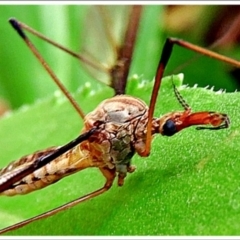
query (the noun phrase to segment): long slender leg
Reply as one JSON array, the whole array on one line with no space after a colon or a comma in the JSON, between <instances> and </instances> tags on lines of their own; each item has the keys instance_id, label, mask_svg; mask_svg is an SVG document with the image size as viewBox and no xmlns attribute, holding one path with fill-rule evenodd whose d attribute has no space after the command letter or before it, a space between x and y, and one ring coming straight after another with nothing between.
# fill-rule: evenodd
<instances>
[{"instance_id":1,"label":"long slender leg","mask_svg":"<svg viewBox=\"0 0 240 240\"><path fill-rule=\"evenodd\" d=\"M131 8L131 12L129 16L129 20L126 33L124 37L123 44L120 49L115 49L118 55L117 64L111 69L112 81L111 86L114 90L116 94L124 94L127 81L128 74L135 43L136 38L141 15L142 7L141 5L132 5ZM10 22L13 26L12 22L16 22L18 26L17 27L25 30L40 38L54 46L62 50L85 63L95 69L98 69L104 72L109 72L109 69L100 64L95 61L91 61L83 55L75 52L67 48L62 45L55 42L45 36L39 32L33 29L27 25L15 19L9 19ZM109 32L106 26L106 33L109 39L113 49L117 47L115 41L112 37L110 31ZM97 10L102 11L102 7L98 6ZM102 12L102 17L106 17ZM110 19L104 19L107 21ZM63 91L61 86L60 89Z\"/></svg>"},{"instance_id":2,"label":"long slender leg","mask_svg":"<svg viewBox=\"0 0 240 240\"><path fill-rule=\"evenodd\" d=\"M173 49L173 45L176 44L180 46L196 52L218 60L235 66L239 68L240 68L240 62L212 51L198 46L182 40L174 38L167 38L165 44L164 44L161 56L157 70L154 84L151 97L149 111L147 128L146 145L145 151L140 155L143 156L148 156L150 152L151 144L151 128L153 115L157 98L159 89L161 84L161 80L163 76L164 71L170 57Z\"/></svg>"},{"instance_id":3,"label":"long slender leg","mask_svg":"<svg viewBox=\"0 0 240 240\"><path fill-rule=\"evenodd\" d=\"M65 87L57 77L53 71L51 69L38 51L26 35L23 31L17 20L13 19L10 19L9 21L13 27L18 33L19 34L30 49L32 52L40 62L41 64L49 74L53 80L64 94L68 99L72 105L81 117L83 119L85 115L80 107L75 100L67 90Z\"/></svg>"},{"instance_id":4,"label":"long slender leg","mask_svg":"<svg viewBox=\"0 0 240 240\"><path fill-rule=\"evenodd\" d=\"M80 203L95 197L105 192L110 189L114 180L115 176L115 169L112 170L107 168L100 168L100 170L103 174L106 179L106 181L105 185L101 188L97 190L79 198L63 205L39 215L26 220L13 225L0 230L0 234L6 233L6 232L17 229L30 223L37 220L51 216L61 211L65 210L74 206Z\"/></svg>"},{"instance_id":5,"label":"long slender leg","mask_svg":"<svg viewBox=\"0 0 240 240\"><path fill-rule=\"evenodd\" d=\"M71 50L60 44L50 39L39 32L35 30L29 26L22 22L18 21L14 19L16 21L17 21L19 26L23 29L29 32L43 40L56 47L60 49L74 57L84 62L92 67L96 69L102 69L102 71L106 71L106 70L101 64L97 64L96 62L89 61L87 58L80 54Z\"/></svg>"}]
</instances>

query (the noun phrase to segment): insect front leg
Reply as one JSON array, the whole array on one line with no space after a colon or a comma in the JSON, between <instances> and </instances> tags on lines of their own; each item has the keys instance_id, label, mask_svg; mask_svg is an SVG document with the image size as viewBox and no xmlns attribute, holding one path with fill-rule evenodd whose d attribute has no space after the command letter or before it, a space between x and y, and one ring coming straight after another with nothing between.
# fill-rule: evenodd
<instances>
[{"instance_id":1,"label":"insect front leg","mask_svg":"<svg viewBox=\"0 0 240 240\"><path fill-rule=\"evenodd\" d=\"M143 153L141 153L141 156L148 156L150 153L152 136L151 127L156 101L158 96L158 92L160 88L161 82L165 69L166 66L170 58L173 48L174 44L185 48L190 50L215 59L232 65L236 67L240 68L240 62L231 58L225 56L204 48L179 39L173 38L167 38L163 47L160 60L158 66L157 70L151 98L150 102L148 120L147 128L146 143L146 147ZM217 129L226 128L227 124L224 124L223 127L215 128L211 128L213 129ZM206 128L198 128L199 130L202 129L208 129Z\"/></svg>"},{"instance_id":2,"label":"insect front leg","mask_svg":"<svg viewBox=\"0 0 240 240\"><path fill-rule=\"evenodd\" d=\"M106 182L104 186L107 189L111 188L111 187L116 176L116 168L111 169L107 167L101 167L103 168L99 168L102 173L105 177L106 178ZM122 186L124 184L124 180L126 176L126 173L119 172L118 175L118 186ZM130 162L127 166L127 172L130 173L134 172L136 168L135 166L130 165Z\"/></svg>"},{"instance_id":3,"label":"insect front leg","mask_svg":"<svg viewBox=\"0 0 240 240\"><path fill-rule=\"evenodd\" d=\"M116 172L115 168L113 169L111 169L107 167L101 167L99 168L102 173L106 179L106 184L105 182L104 189L105 187L108 191L109 188L111 188L113 182L116 176Z\"/></svg>"}]
</instances>

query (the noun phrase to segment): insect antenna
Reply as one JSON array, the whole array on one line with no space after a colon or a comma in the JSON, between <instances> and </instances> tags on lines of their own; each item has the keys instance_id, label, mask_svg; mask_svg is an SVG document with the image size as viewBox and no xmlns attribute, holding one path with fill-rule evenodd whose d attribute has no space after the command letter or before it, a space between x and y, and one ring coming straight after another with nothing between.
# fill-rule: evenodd
<instances>
[{"instance_id":1,"label":"insect antenna","mask_svg":"<svg viewBox=\"0 0 240 240\"><path fill-rule=\"evenodd\" d=\"M189 105L187 103L183 98L180 93L177 89L173 81L173 77L172 79L172 83L174 90L175 95L178 101L185 110L191 109Z\"/></svg>"},{"instance_id":2,"label":"insect antenna","mask_svg":"<svg viewBox=\"0 0 240 240\"><path fill-rule=\"evenodd\" d=\"M23 31L21 27L21 26L16 19L11 18L9 21L12 26L18 33L27 45L32 52L40 62L41 64L45 69L60 89L71 103L72 105L81 117L82 118L84 118L85 114L84 113L80 107L68 91L58 78L54 73L46 62L33 44Z\"/></svg>"}]
</instances>

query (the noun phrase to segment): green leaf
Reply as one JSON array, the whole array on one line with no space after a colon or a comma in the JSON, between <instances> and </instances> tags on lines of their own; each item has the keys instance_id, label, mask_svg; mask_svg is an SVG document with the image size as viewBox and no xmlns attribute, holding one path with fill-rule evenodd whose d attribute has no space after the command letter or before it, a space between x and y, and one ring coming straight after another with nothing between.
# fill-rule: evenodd
<instances>
[{"instance_id":1,"label":"green leaf","mask_svg":"<svg viewBox=\"0 0 240 240\"><path fill-rule=\"evenodd\" d=\"M19 229L8 233L6 235L149 235L239 235L240 192L239 181L240 164L239 159L240 152L239 148L240 138L239 116L240 98L239 93L225 93L197 87L192 88L182 85L181 76L174 76L174 81L180 92L191 107L193 111L217 111L227 113L231 121L230 128L218 131L196 131L194 127L185 130L171 137L161 136L156 136L152 143L151 155L147 158L142 158L136 155L133 158L133 164L137 166L137 170L127 176L123 187L117 187L116 182L108 192L88 201L48 218L37 221ZM76 137L80 133L82 121L62 95L57 92L53 97L37 102L31 106L25 106L0 120L0 135L1 167L5 166L9 162L33 151L55 145L61 145ZM99 188L103 186L104 179L98 169L87 169L63 179L47 188L22 196L9 197L1 196L0 201L0 224L2 228L44 212ZM85 113L91 111L104 99L112 96L112 92L107 87L93 93L90 86L87 84L75 94L76 99L84 108ZM162 83L161 89L155 111L155 117L181 108L174 95L170 78L165 78ZM138 97L149 103L153 84L133 77L128 84L128 94Z\"/></svg>"}]
</instances>

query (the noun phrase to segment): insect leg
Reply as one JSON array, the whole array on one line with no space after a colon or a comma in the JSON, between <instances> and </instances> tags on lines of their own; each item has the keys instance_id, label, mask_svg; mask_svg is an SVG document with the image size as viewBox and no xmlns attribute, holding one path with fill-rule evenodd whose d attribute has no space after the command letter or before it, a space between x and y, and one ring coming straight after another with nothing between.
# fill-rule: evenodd
<instances>
[{"instance_id":1,"label":"insect leg","mask_svg":"<svg viewBox=\"0 0 240 240\"><path fill-rule=\"evenodd\" d=\"M23 31L23 30L17 20L12 18L9 21L12 26L18 33L27 45L32 52L40 62L41 64L49 74L53 80L68 99L72 105L81 117L83 119L85 115L80 107L77 103L64 86L51 69L38 51L30 40Z\"/></svg>"},{"instance_id":2,"label":"insect leg","mask_svg":"<svg viewBox=\"0 0 240 240\"><path fill-rule=\"evenodd\" d=\"M58 43L45 36L24 23L19 21L15 19L13 20L16 21L17 21L18 25L23 29L31 33L39 38L60 49L74 57L84 62L94 68L97 69L101 68L101 65L94 63L95 62L90 61L85 57L83 55L73 51ZM12 21L11 18L10 21Z\"/></svg>"},{"instance_id":3,"label":"insect leg","mask_svg":"<svg viewBox=\"0 0 240 240\"><path fill-rule=\"evenodd\" d=\"M150 152L151 144L151 130L152 120L158 93L165 68L171 55L173 48L174 44L175 44L188 49L209 57L214 58L218 60L235 66L239 68L240 68L240 62L212 51L204 48L179 39L173 38L167 38L164 44L156 74L155 80L153 88L150 102L148 118L147 130L146 139L146 146L145 151L141 153L141 156L148 156Z\"/></svg>"},{"instance_id":4,"label":"insect leg","mask_svg":"<svg viewBox=\"0 0 240 240\"><path fill-rule=\"evenodd\" d=\"M67 203L61 206L51 210L39 215L26 220L13 225L0 230L0 234L6 233L6 232L17 229L26 225L34 221L42 219L53 215L61 211L65 210L74 206L80 203L95 197L105 192L110 189L115 178L116 172L115 174L115 169L101 168L99 168L100 170L103 174L106 179L106 181L105 185L101 188L77 199Z\"/></svg>"}]
</instances>

